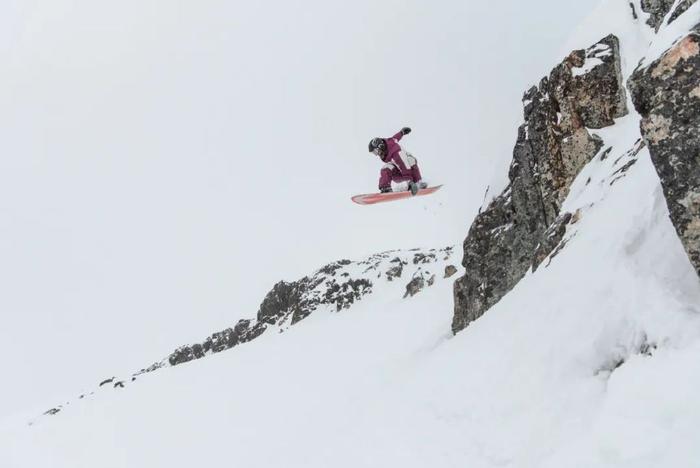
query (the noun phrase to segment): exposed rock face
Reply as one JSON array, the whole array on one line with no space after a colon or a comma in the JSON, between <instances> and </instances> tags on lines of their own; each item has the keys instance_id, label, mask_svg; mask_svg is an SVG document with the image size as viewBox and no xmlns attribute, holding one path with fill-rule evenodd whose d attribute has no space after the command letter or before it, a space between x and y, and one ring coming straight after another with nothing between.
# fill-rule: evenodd
<instances>
[{"instance_id":1,"label":"exposed rock face","mask_svg":"<svg viewBox=\"0 0 700 468\"><path fill-rule=\"evenodd\" d=\"M684 247L696 270L700 275L700 25L647 67L637 70L628 81L635 107L642 116L641 127L642 135L649 149L653 163L659 176L672 221Z\"/></svg>"},{"instance_id":2,"label":"exposed rock face","mask_svg":"<svg viewBox=\"0 0 700 468\"><path fill-rule=\"evenodd\" d=\"M642 10L650 15L646 23L657 31L660 27L664 18L674 4L675 0L642 0L641 3Z\"/></svg>"},{"instance_id":3,"label":"exposed rock face","mask_svg":"<svg viewBox=\"0 0 700 468\"><path fill-rule=\"evenodd\" d=\"M183 346L175 350L167 359L170 365L175 365L201 358L211 353L216 353L250 341L258 337L270 327L277 327L282 330L302 320L322 306L330 307L337 312L348 308L368 294L373 292L374 282L384 278L388 281L398 281L410 264L414 266L415 271L407 289L412 291L411 296L424 288L433 284L435 276L429 267L439 262L448 260L453 252L452 246L442 249L432 249L424 251L386 252L374 255L363 261L357 262L342 260L331 263L318 270L314 274L292 282L279 281L262 301L255 320L240 320L236 326L213 334L202 343ZM155 364L148 369L162 367Z\"/></svg>"},{"instance_id":4,"label":"exposed rock face","mask_svg":"<svg viewBox=\"0 0 700 468\"><path fill-rule=\"evenodd\" d=\"M386 272L386 276L389 281L394 281L392 280L402 277L404 262L400 258L396 257L396 258L392 260L392 264L395 264Z\"/></svg>"},{"instance_id":5,"label":"exposed rock face","mask_svg":"<svg viewBox=\"0 0 700 468\"><path fill-rule=\"evenodd\" d=\"M560 246L566 232L566 227L572 219L572 214L567 212L558 217L556 221L546 230L540 243L535 251L532 266L532 272L536 271L544 259L552 253L553 256L557 251L558 246Z\"/></svg>"},{"instance_id":6,"label":"exposed rock face","mask_svg":"<svg viewBox=\"0 0 700 468\"><path fill-rule=\"evenodd\" d=\"M411 280L406 286L406 291L404 295L404 298L411 296L411 297L415 295L421 291L425 286L425 280L422 275L418 275Z\"/></svg>"},{"instance_id":7,"label":"exposed rock face","mask_svg":"<svg viewBox=\"0 0 700 468\"><path fill-rule=\"evenodd\" d=\"M622 81L621 64L619 58L619 41L614 35L609 35L585 51L579 50L572 52L565 62L554 70L555 75L550 79L558 82L552 90L556 100L560 105L563 119L560 125L565 132L573 132L582 126L595 129L609 126L614 123L613 119L626 115L626 96ZM570 79L566 69L570 69L573 79Z\"/></svg>"},{"instance_id":8,"label":"exposed rock face","mask_svg":"<svg viewBox=\"0 0 700 468\"><path fill-rule=\"evenodd\" d=\"M664 19L671 10L676 0L642 0L641 4L642 10L650 15L647 21L648 25L658 31L662 24ZM671 23L687 10L691 6L695 3L696 0L681 0L669 17L669 24Z\"/></svg>"},{"instance_id":9,"label":"exposed rock face","mask_svg":"<svg viewBox=\"0 0 700 468\"><path fill-rule=\"evenodd\" d=\"M209 352L216 353L249 341L260 335L264 330L263 326L251 327L251 320L240 320L234 328L228 328L220 332L214 333L201 344L197 344L179 347L168 358L169 365L175 365L179 364L203 357Z\"/></svg>"},{"instance_id":10,"label":"exposed rock face","mask_svg":"<svg viewBox=\"0 0 700 468\"><path fill-rule=\"evenodd\" d=\"M406 286L406 291L403 297L405 298L414 296L423 290L426 286L431 286L434 284L436 276L435 274L429 272L425 272L421 270L416 273L412 279Z\"/></svg>"},{"instance_id":11,"label":"exposed rock face","mask_svg":"<svg viewBox=\"0 0 700 468\"><path fill-rule=\"evenodd\" d=\"M457 269L454 265L449 265L445 267L444 276L444 278L449 278L455 274L456 274L458 270Z\"/></svg>"},{"instance_id":12,"label":"exposed rock face","mask_svg":"<svg viewBox=\"0 0 700 468\"><path fill-rule=\"evenodd\" d=\"M460 331L503 297L525 274L537 256L543 258L550 253L546 248L552 242L544 242L547 229L557 221L560 208L574 179L585 164L593 158L603 146L603 142L588 130L608 126L627 113L625 91L622 82L618 39L611 34L586 50L574 51L535 87L526 92L523 99L525 122L519 129L509 173L510 184L474 221L464 242L463 264L467 273L454 283L455 311L452 327L454 333Z\"/></svg>"},{"instance_id":13,"label":"exposed rock face","mask_svg":"<svg viewBox=\"0 0 700 468\"><path fill-rule=\"evenodd\" d=\"M99 385L100 387L109 383L112 383L114 381L115 377L111 377L111 378L106 379L100 382Z\"/></svg>"}]
</instances>

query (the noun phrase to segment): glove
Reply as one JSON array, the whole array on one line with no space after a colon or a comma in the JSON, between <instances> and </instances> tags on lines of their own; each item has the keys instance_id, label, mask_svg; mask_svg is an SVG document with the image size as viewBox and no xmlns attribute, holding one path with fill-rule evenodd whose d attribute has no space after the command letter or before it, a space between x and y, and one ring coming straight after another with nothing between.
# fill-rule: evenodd
<instances>
[{"instance_id":1,"label":"glove","mask_svg":"<svg viewBox=\"0 0 700 468\"><path fill-rule=\"evenodd\" d=\"M411 128L407 127L403 127L401 130L401 133L404 135L406 135L410 133L411 132Z\"/></svg>"}]
</instances>

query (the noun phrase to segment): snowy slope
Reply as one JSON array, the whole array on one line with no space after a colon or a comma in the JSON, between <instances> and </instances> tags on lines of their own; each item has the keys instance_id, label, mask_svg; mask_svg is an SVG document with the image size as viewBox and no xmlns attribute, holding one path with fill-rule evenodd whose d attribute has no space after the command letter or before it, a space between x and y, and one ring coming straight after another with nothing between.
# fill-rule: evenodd
<instances>
[{"instance_id":1,"label":"snowy slope","mask_svg":"<svg viewBox=\"0 0 700 468\"><path fill-rule=\"evenodd\" d=\"M12 467L49 466L63 467L186 466L229 462L244 466L474 466L694 466L700 454L694 429L700 419L700 369L693 364L700 349L700 287L668 219L657 179L644 149L623 178L611 185L618 152L602 161L593 161L578 178L567 206L583 209L567 247L546 267L529 276L487 314L454 338L449 333L452 301L450 283L444 281L409 300L403 300L401 283L387 283L382 291L341 314L313 315L283 335L269 335L232 351L150 374L125 392L109 392L34 425L5 427L2 434L1 465ZM633 118L617 125L619 143L633 143Z\"/></svg>"},{"instance_id":2,"label":"snowy slope","mask_svg":"<svg viewBox=\"0 0 700 468\"><path fill-rule=\"evenodd\" d=\"M312 0L290 2L285 0L173 2L165 0L11 0L0 2L0 213L0 309L9 319L0 330L0 354L10 356L22 348L21 359L8 359L3 370L8 383L0 388L0 417L29 405L59 401L109 372L128 372L177 345L197 339L251 313L274 282L301 276L335 258L360 258L385 250L443 246L458 243L484 192L482 182L496 154L509 153L523 85L555 58L561 40L597 0L504 0L498 4L444 0L438 7L431 2ZM405 124L415 129L404 144L420 160L426 179L446 186L431 198L369 209L351 204L350 195L376 190L380 163L366 149L370 137L391 135ZM485 37L498 42L498 55L479 45Z\"/></svg>"},{"instance_id":3,"label":"snowy slope","mask_svg":"<svg viewBox=\"0 0 700 468\"><path fill-rule=\"evenodd\" d=\"M44 417L27 426L34 413L21 420L5 422L0 429L0 467L103 467L232 464L250 467L466 466L473 467L695 467L700 459L700 366L700 283L674 231L657 176L647 150L640 145L639 116L632 111L611 127L596 131L606 144L576 178L562 209L576 214L577 221L568 227L565 247L522 281L486 314L454 337L449 333L453 307L451 281L441 281L412 298L403 298L404 284L386 281L372 295L340 314L313 314L281 334L267 334L233 350L145 375L125 391L103 392L52 417ZM637 39L648 34L642 21L633 21L628 9L600 9L606 20L632 32L621 37L621 50L628 63L639 60L650 49ZM663 26L656 38L667 41ZM698 15L697 4L685 14Z\"/></svg>"}]
</instances>

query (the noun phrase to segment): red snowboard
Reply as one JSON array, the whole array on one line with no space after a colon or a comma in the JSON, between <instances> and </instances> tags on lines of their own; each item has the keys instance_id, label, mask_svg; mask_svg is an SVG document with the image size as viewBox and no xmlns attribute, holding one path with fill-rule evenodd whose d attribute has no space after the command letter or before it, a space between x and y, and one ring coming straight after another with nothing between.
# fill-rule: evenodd
<instances>
[{"instance_id":1,"label":"red snowboard","mask_svg":"<svg viewBox=\"0 0 700 468\"><path fill-rule=\"evenodd\" d=\"M410 191L399 191L401 192L378 193L356 195L352 197L352 201L361 205L368 205L386 202L413 197ZM431 194L438 190L443 185L441 185L419 190L415 196L422 196Z\"/></svg>"}]
</instances>

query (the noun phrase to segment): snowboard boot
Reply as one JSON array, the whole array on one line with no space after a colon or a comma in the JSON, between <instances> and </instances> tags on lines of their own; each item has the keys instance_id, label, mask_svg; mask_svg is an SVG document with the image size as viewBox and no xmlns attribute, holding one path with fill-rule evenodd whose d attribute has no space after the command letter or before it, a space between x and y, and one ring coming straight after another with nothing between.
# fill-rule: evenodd
<instances>
[{"instance_id":1,"label":"snowboard boot","mask_svg":"<svg viewBox=\"0 0 700 468\"><path fill-rule=\"evenodd\" d=\"M392 192L392 188L389 186L387 187L379 187L380 193L390 193Z\"/></svg>"},{"instance_id":2,"label":"snowboard boot","mask_svg":"<svg viewBox=\"0 0 700 468\"><path fill-rule=\"evenodd\" d=\"M409 191L411 192L412 196L414 196L418 193L419 189L419 188L418 184L412 181L411 180L408 184Z\"/></svg>"}]
</instances>

